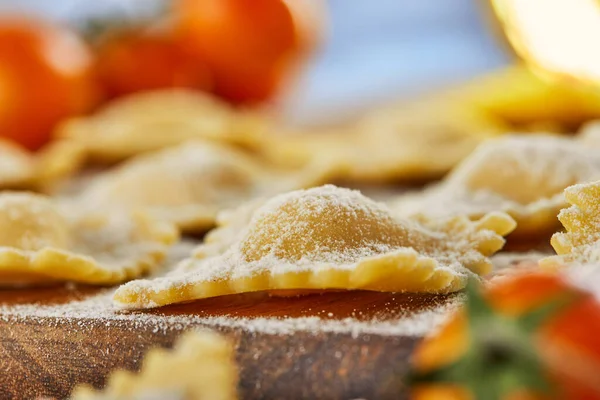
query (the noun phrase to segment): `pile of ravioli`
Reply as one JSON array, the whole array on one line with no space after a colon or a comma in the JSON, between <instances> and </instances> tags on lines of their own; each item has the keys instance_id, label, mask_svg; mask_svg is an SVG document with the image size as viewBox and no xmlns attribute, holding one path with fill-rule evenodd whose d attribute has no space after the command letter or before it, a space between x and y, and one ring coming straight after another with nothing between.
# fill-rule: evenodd
<instances>
[{"instance_id":1,"label":"pile of ravioli","mask_svg":"<svg viewBox=\"0 0 600 400\"><path fill-rule=\"evenodd\" d=\"M361 290L444 294L461 290L470 279L485 279L495 272L491 258L508 243L524 250L549 242L557 252L540 261L541 267L550 268L600 261L600 180L597 125L590 124L577 135L536 132L512 132L498 118L459 101L430 101L372 112L351 126L328 132L294 134L263 112L235 109L204 94L181 91L161 91L138 94L117 101L92 115L66 121L56 131L56 140L35 156L10 143L0 141L0 284L32 286L68 282L115 286L114 303L120 309L140 309L246 292L263 292L273 295L299 295L332 290ZM192 237L199 243L183 260L174 262L166 255L182 240ZM376 200L352 188L367 186L384 190L385 196ZM415 190L414 182L427 182Z\"/></svg>"}]
</instances>

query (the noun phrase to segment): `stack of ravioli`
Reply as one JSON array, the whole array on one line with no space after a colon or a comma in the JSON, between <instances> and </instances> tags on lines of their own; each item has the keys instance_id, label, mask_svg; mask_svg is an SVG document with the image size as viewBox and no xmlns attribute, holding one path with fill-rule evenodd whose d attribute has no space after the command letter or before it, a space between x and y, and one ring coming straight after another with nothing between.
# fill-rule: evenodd
<instances>
[{"instance_id":1,"label":"stack of ravioli","mask_svg":"<svg viewBox=\"0 0 600 400\"><path fill-rule=\"evenodd\" d=\"M462 290L469 279L486 279L494 274L493 255L508 245L524 252L551 243L558 254L549 254L540 264L548 269L596 258L596 181L600 180L599 125L589 124L575 133L573 126L587 121L588 115L549 113L540 100L564 101L565 92L553 93L519 68L513 68L456 89L419 101L378 109L341 128L295 132L262 111L236 109L205 94L176 90L141 93L116 101L92 115L64 121L51 144L34 157L8 142L0 142L0 224L0 284L32 286L66 281L115 287L114 306L126 309L150 308L210 297L248 292L294 295L335 290L447 293ZM172 247L191 238L198 244L183 260L174 261L166 257ZM591 115L600 115L600 101L572 95L566 99L584 104ZM506 87L530 89L507 96ZM558 233L562 221L568 232ZM364 194L355 188L368 187Z\"/></svg>"}]
</instances>

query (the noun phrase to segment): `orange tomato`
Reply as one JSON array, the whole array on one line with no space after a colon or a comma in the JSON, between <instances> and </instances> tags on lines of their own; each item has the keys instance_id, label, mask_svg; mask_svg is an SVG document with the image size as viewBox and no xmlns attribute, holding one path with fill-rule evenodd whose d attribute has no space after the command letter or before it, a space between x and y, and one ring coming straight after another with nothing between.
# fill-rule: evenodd
<instances>
[{"instance_id":1,"label":"orange tomato","mask_svg":"<svg viewBox=\"0 0 600 400\"><path fill-rule=\"evenodd\" d=\"M559 275L540 272L515 275L487 288L483 297L485 305L475 312L468 305L458 313L435 335L424 340L413 355L413 368L417 376L436 373L434 380L413 386L412 399L424 400L444 398L455 400L476 399L470 390L479 380L480 389L483 380L490 390L503 379L509 383L508 376L518 379L531 374L532 380L522 380L520 389L496 398L511 399L600 399L600 303L590 294L570 285ZM531 383L539 382L538 378L548 383L553 391L545 394ZM485 360L486 351L494 350L492 346L505 352L492 359ZM501 386L511 388L515 386Z\"/></svg>"},{"instance_id":2,"label":"orange tomato","mask_svg":"<svg viewBox=\"0 0 600 400\"><path fill-rule=\"evenodd\" d=\"M166 33L154 34L137 31L131 31L125 33L117 34L101 42L97 50L96 72L100 82L108 97L114 97L145 90L174 87L181 87L209 91L212 86L212 79L207 66L196 58L191 57L182 46Z\"/></svg>"},{"instance_id":3,"label":"orange tomato","mask_svg":"<svg viewBox=\"0 0 600 400\"><path fill-rule=\"evenodd\" d=\"M91 54L83 42L73 33L63 28L39 21L26 19L0 19L0 135L20 143L31 150L36 150L50 139L52 129L57 122L66 117L86 111L94 104L96 94L91 75L92 59Z\"/></svg>"},{"instance_id":4,"label":"orange tomato","mask_svg":"<svg viewBox=\"0 0 600 400\"><path fill-rule=\"evenodd\" d=\"M268 100L280 91L304 55L313 48L319 37L321 25L319 17L323 14L318 1L306 0L285 1L281 0L175 0L175 22L179 37L184 46L208 63L214 75L216 93L221 96L235 103L254 103Z\"/></svg>"}]
</instances>

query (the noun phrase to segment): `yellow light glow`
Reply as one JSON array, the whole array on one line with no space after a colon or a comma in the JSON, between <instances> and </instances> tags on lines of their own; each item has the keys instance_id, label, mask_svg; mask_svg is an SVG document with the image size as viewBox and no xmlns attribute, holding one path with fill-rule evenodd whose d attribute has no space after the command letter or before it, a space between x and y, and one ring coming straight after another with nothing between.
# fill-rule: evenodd
<instances>
[{"instance_id":1,"label":"yellow light glow","mask_svg":"<svg viewBox=\"0 0 600 400\"><path fill-rule=\"evenodd\" d=\"M600 2L596 0L490 0L498 18L502 24L507 37L517 54L534 68L557 75L564 76L600 84Z\"/></svg>"}]
</instances>

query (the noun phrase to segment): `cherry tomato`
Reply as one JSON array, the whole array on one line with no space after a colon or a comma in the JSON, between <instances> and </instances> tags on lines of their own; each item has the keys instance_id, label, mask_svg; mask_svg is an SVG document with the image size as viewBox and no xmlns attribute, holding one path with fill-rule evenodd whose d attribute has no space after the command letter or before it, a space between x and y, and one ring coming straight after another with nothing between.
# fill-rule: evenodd
<instances>
[{"instance_id":1,"label":"cherry tomato","mask_svg":"<svg viewBox=\"0 0 600 400\"><path fill-rule=\"evenodd\" d=\"M175 22L180 39L186 48L208 63L214 75L216 93L221 96L235 103L255 103L270 99L279 91L297 66L300 60L317 42L320 30L320 16L322 12L317 2L310 0L298 0L290 3L283 0L175 0Z\"/></svg>"},{"instance_id":2,"label":"cherry tomato","mask_svg":"<svg viewBox=\"0 0 600 400\"><path fill-rule=\"evenodd\" d=\"M415 385L412 395L413 399L424 400L444 398L455 400L476 398L470 390L484 380L491 391L502 378L509 382L508 376L519 379L529 375L547 382L553 390L549 394L542 391L532 383L540 382L536 379L522 380L520 390L505 394L503 399L600 399L600 303L590 294L570 285L560 275L541 272L521 274L503 279L487 288L483 296L487 305L474 313L468 306L459 312L435 335L424 340L415 352L413 359L414 370L419 374L435 372L435 380ZM465 367L467 359L476 360L493 344L506 352L500 357L502 363L485 362L480 364L468 374L457 372L456 366ZM504 326L510 334L503 337L499 334ZM535 361L527 357L528 352L533 352ZM536 371L537 365L542 371Z\"/></svg>"},{"instance_id":3,"label":"cherry tomato","mask_svg":"<svg viewBox=\"0 0 600 400\"><path fill-rule=\"evenodd\" d=\"M29 19L5 18L0 21L0 135L20 143L31 150L37 150L50 139L53 126L63 118L89 110L96 100L96 92L91 76L92 56L85 44L73 33L63 28L39 21Z\"/></svg>"},{"instance_id":4,"label":"cherry tomato","mask_svg":"<svg viewBox=\"0 0 600 400\"><path fill-rule=\"evenodd\" d=\"M96 72L103 88L109 98L146 90L174 87L181 87L209 91L212 86L212 79L207 66L196 58L191 57L178 42L171 37L168 32L155 34L136 31L116 34L101 42L97 50Z\"/></svg>"}]
</instances>

